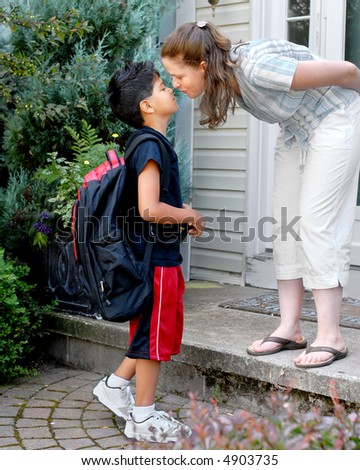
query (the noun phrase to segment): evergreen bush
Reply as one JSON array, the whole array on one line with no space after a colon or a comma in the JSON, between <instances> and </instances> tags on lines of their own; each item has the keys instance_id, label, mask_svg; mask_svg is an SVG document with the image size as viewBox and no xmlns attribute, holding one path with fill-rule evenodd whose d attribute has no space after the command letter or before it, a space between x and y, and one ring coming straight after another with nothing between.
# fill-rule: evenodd
<instances>
[{"instance_id":1,"label":"evergreen bush","mask_svg":"<svg viewBox=\"0 0 360 470\"><path fill-rule=\"evenodd\" d=\"M124 2L117 0L98 0L91 2L83 0L31 0L29 9L19 1L19 5L0 9L0 20L12 29L11 44L12 50L1 53L2 65L4 72L4 84L0 91L7 110L3 115L5 129L4 136L4 161L11 170L18 170L21 166L33 171L47 163L47 153L56 152L63 158L70 160L73 156L67 135L61 132L66 125L80 132L82 119L87 121L97 132L104 142L111 140L111 135L116 131L122 138L121 143L125 142L129 129L112 118L106 97L106 88L110 77L116 68L126 60L157 59L156 39L161 15L168 3L164 0L131 0Z\"/></svg>"}]
</instances>

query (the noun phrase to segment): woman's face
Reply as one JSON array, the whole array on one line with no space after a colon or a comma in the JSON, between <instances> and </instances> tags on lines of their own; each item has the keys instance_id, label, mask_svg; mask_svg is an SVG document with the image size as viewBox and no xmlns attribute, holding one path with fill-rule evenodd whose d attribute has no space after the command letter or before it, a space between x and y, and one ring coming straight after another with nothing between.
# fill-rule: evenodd
<instances>
[{"instance_id":1,"label":"woman's face","mask_svg":"<svg viewBox=\"0 0 360 470\"><path fill-rule=\"evenodd\" d=\"M202 94L204 90L204 75L206 67L205 62L201 62L198 67L195 67L187 65L180 59L176 58L163 57L162 60L164 67L172 78L172 84L174 88L177 88L184 93L190 98L196 98Z\"/></svg>"}]
</instances>

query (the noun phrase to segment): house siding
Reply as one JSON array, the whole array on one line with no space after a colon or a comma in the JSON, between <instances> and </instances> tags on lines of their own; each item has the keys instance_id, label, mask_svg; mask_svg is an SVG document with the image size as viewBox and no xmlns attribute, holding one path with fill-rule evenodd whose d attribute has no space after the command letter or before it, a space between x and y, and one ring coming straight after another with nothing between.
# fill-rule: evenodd
<instances>
[{"instance_id":1,"label":"house siding","mask_svg":"<svg viewBox=\"0 0 360 470\"><path fill-rule=\"evenodd\" d=\"M248 138L247 140L248 115L237 107L234 116L230 113L226 124L216 130L210 130L199 125L200 112L195 102L194 120L192 202L193 206L207 217L207 231L201 238L191 241L190 278L244 285L244 255L241 237L245 229L244 218L246 206L247 160ZM219 26L225 35L235 42L250 39L250 1L221 0L217 6L213 18L211 7L207 0L197 0L196 5L196 17L197 21L208 20Z\"/></svg>"}]
</instances>

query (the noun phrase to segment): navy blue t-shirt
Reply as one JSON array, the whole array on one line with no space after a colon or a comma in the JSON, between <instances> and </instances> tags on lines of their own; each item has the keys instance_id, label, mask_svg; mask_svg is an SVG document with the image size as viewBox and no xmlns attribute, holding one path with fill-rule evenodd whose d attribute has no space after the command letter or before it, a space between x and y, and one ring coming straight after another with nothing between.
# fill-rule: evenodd
<instances>
[{"instance_id":1,"label":"navy blue t-shirt","mask_svg":"<svg viewBox=\"0 0 360 470\"><path fill-rule=\"evenodd\" d=\"M126 197L127 202L128 214L127 218L129 239L136 256L142 260L146 246L146 242L149 238L149 232L156 236L152 252L151 263L152 266L176 266L181 264L182 260L180 253L180 241L181 227L177 224L162 224L156 223L151 224L140 217L138 206L138 177L147 163L151 160L155 161L158 165L161 173L162 171L162 163L161 150L159 144L155 141L145 141L140 143L127 163L129 178ZM168 192L165 197L160 196L161 201L175 207L182 208L182 200L178 162L178 158L170 141L159 132L149 127L143 127L132 134L127 144L127 147L134 137L142 133L149 133L153 134L162 141L167 152L163 157L168 158L170 170L170 178Z\"/></svg>"}]
</instances>

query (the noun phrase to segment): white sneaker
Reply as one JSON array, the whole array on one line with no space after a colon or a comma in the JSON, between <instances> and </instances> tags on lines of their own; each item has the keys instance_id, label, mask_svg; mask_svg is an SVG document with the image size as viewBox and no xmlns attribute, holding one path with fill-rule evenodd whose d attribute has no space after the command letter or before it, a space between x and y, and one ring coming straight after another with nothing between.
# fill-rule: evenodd
<instances>
[{"instance_id":1,"label":"white sneaker","mask_svg":"<svg viewBox=\"0 0 360 470\"><path fill-rule=\"evenodd\" d=\"M114 387L110 387L107 383L109 377L104 377L97 385L93 390L93 393L97 398L100 402L112 411L118 416L126 420L129 416L134 404L134 399L130 390L130 386Z\"/></svg>"},{"instance_id":2,"label":"white sneaker","mask_svg":"<svg viewBox=\"0 0 360 470\"><path fill-rule=\"evenodd\" d=\"M126 422L124 434L129 438L133 438L139 441L144 441L162 443L176 442L183 437L189 437L192 433L190 427L176 420L163 411L157 411L155 410L144 420L140 422L135 421L131 412Z\"/></svg>"}]
</instances>

